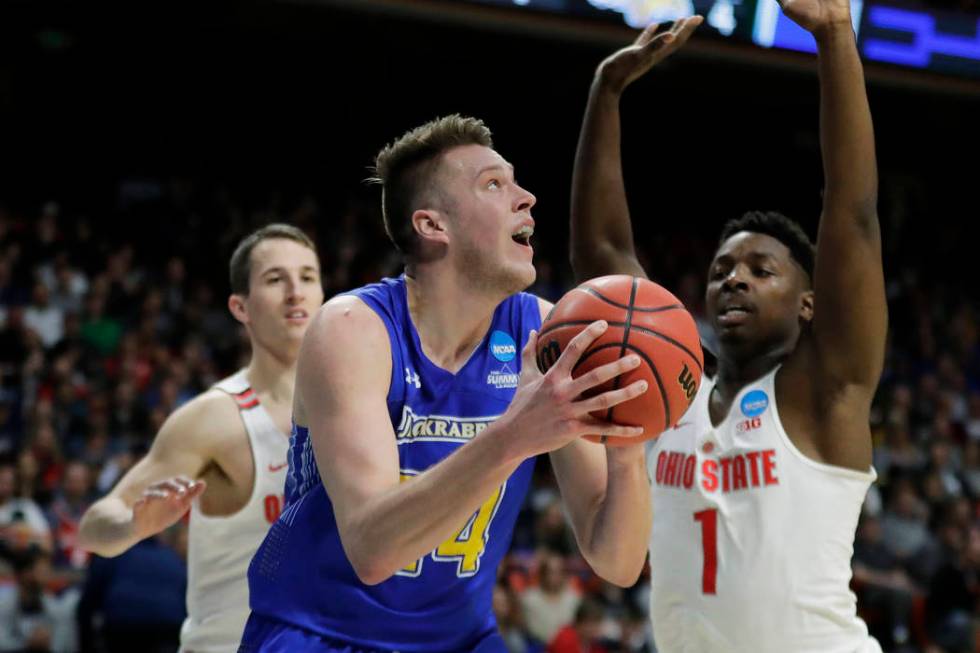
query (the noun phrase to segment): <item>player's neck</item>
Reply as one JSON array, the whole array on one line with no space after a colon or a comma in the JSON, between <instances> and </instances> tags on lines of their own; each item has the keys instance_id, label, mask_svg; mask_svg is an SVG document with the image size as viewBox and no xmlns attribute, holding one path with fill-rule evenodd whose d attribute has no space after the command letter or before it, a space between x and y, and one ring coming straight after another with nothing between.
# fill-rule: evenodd
<instances>
[{"instance_id":1,"label":"player's neck","mask_svg":"<svg viewBox=\"0 0 980 653\"><path fill-rule=\"evenodd\" d=\"M415 268L410 275L406 274L408 309L419 336L424 353L435 365L454 373L463 366L488 330L496 307L501 299L484 296L460 285L453 274L440 274L435 271Z\"/></svg>"},{"instance_id":2,"label":"player's neck","mask_svg":"<svg viewBox=\"0 0 980 653\"><path fill-rule=\"evenodd\" d=\"M253 340L253 354L246 373L250 384L257 394L264 395L266 401L292 403L295 382L296 366L296 359L277 356L265 349Z\"/></svg>"},{"instance_id":3,"label":"player's neck","mask_svg":"<svg viewBox=\"0 0 980 653\"><path fill-rule=\"evenodd\" d=\"M786 359L786 352L781 350L769 352L746 359L741 359L735 356L727 356L723 351L718 359L718 368L715 378L715 392L730 402L744 386L764 376Z\"/></svg>"}]
</instances>

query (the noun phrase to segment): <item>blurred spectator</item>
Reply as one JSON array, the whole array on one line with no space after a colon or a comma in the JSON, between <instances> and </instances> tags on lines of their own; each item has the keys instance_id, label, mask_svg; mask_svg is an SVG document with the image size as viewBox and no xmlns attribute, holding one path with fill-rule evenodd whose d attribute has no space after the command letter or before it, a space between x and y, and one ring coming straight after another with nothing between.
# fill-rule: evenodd
<instances>
[{"instance_id":1,"label":"blurred spectator","mask_svg":"<svg viewBox=\"0 0 980 653\"><path fill-rule=\"evenodd\" d=\"M27 328L32 330L39 336L44 347L50 349L61 340L64 330L64 311L50 302L50 296L48 288L43 282L38 281L34 285L31 304L24 311L24 323Z\"/></svg>"},{"instance_id":2,"label":"blurred spectator","mask_svg":"<svg viewBox=\"0 0 980 653\"><path fill-rule=\"evenodd\" d=\"M172 653L178 648L180 628L185 618L186 562L174 547L179 534L173 528L163 534L145 539L119 556L112 558L92 557L78 610L78 618L82 653L135 653Z\"/></svg>"},{"instance_id":3,"label":"blurred spectator","mask_svg":"<svg viewBox=\"0 0 980 653\"><path fill-rule=\"evenodd\" d=\"M945 653L971 653L976 650L978 636L975 627L980 597L980 527L974 525L965 532L959 532L962 538L960 548L954 558L937 571L930 585L928 609L929 634L934 643L942 647Z\"/></svg>"},{"instance_id":4,"label":"blurred spectator","mask_svg":"<svg viewBox=\"0 0 980 653\"><path fill-rule=\"evenodd\" d=\"M23 551L33 545L49 551L51 547L51 535L48 523L41 509L31 498L16 495L18 483L16 467L8 462L0 462L0 539L11 551Z\"/></svg>"},{"instance_id":5,"label":"blurred spectator","mask_svg":"<svg viewBox=\"0 0 980 653\"><path fill-rule=\"evenodd\" d=\"M861 521L855 538L853 568L854 578L864 614L872 633L885 648L907 642L910 636L909 623L913 601L914 586L899 559L889 547L884 544L881 524L878 518L866 515Z\"/></svg>"},{"instance_id":6,"label":"blurred spectator","mask_svg":"<svg viewBox=\"0 0 980 653\"><path fill-rule=\"evenodd\" d=\"M560 629L571 622L581 601L581 596L572 586L566 572L565 561L557 552L545 551L539 560L538 584L526 590L521 598L525 622L532 637L543 643L551 642Z\"/></svg>"},{"instance_id":7,"label":"blurred spectator","mask_svg":"<svg viewBox=\"0 0 980 653\"><path fill-rule=\"evenodd\" d=\"M52 589L53 582L50 559L47 553L32 547L14 556L15 583L0 586L0 651L70 653L78 652L78 638L75 615L80 596L78 588L69 587L57 592Z\"/></svg>"},{"instance_id":8,"label":"blurred spectator","mask_svg":"<svg viewBox=\"0 0 980 653\"><path fill-rule=\"evenodd\" d=\"M493 598L493 610L497 621L499 633L503 639L509 653L530 653L536 648L529 638L524 625L523 616L520 609L519 602L513 591L499 583L494 587Z\"/></svg>"},{"instance_id":9,"label":"blurred spectator","mask_svg":"<svg viewBox=\"0 0 980 653\"><path fill-rule=\"evenodd\" d=\"M61 490L57 493L48 512L48 518L54 537L55 559L56 564L78 570L83 569L90 555L77 546L78 527L84 512L93 502L91 470L87 464L81 461L75 460L69 462L66 466Z\"/></svg>"},{"instance_id":10,"label":"blurred spectator","mask_svg":"<svg viewBox=\"0 0 980 653\"><path fill-rule=\"evenodd\" d=\"M915 487L910 479L902 477L895 482L882 519L881 525L884 542L889 552L901 561L908 561L930 543L931 536L927 527L928 521L928 508L917 496Z\"/></svg>"},{"instance_id":11,"label":"blurred spectator","mask_svg":"<svg viewBox=\"0 0 980 653\"><path fill-rule=\"evenodd\" d=\"M547 653L607 653L605 648L600 644L605 613L601 604L591 599L585 599L577 608L574 615L574 622L563 627L558 631L548 646Z\"/></svg>"}]
</instances>

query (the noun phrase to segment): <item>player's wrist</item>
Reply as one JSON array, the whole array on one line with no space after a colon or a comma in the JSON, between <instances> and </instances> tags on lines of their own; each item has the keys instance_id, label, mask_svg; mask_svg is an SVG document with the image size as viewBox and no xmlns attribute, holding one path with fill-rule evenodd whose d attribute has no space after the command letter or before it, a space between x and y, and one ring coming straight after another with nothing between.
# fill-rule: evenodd
<instances>
[{"instance_id":1,"label":"player's wrist","mask_svg":"<svg viewBox=\"0 0 980 653\"><path fill-rule=\"evenodd\" d=\"M618 102L627 84L621 75L617 74L608 66L602 63L597 70L593 80L592 89L593 96L602 99Z\"/></svg>"},{"instance_id":2,"label":"player's wrist","mask_svg":"<svg viewBox=\"0 0 980 653\"><path fill-rule=\"evenodd\" d=\"M821 25L815 28L812 33L820 49L832 46L839 43L856 42L856 38L854 32L851 17L849 13L842 13L841 15L833 18Z\"/></svg>"}]
</instances>

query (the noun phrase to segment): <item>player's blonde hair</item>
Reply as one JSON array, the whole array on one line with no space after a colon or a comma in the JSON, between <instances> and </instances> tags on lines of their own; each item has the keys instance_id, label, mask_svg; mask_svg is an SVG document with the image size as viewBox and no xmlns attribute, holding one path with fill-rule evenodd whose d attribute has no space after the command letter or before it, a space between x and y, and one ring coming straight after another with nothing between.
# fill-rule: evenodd
<instances>
[{"instance_id":1,"label":"player's blonde hair","mask_svg":"<svg viewBox=\"0 0 980 653\"><path fill-rule=\"evenodd\" d=\"M423 201L429 201L434 193L433 182L442 154L456 147L474 144L492 148L491 132L480 119L453 114L435 119L407 132L383 148L376 157L372 182L382 184L382 209L385 229L394 244L404 255L411 257L418 243L411 221L411 215Z\"/></svg>"}]
</instances>

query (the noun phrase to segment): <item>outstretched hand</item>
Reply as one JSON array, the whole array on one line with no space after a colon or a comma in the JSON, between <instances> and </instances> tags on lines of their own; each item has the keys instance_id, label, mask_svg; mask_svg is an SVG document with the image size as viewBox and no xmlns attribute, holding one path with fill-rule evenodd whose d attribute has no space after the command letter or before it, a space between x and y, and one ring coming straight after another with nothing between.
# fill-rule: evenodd
<instances>
[{"instance_id":1,"label":"outstretched hand","mask_svg":"<svg viewBox=\"0 0 980 653\"><path fill-rule=\"evenodd\" d=\"M146 489L139 500L133 505L133 523L135 532L141 539L160 532L177 522L190 508L193 501L205 491L206 483L202 480L193 480L185 476L175 476L153 484Z\"/></svg>"},{"instance_id":2,"label":"outstretched hand","mask_svg":"<svg viewBox=\"0 0 980 653\"><path fill-rule=\"evenodd\" d=\"M620 93L630 84L647 72L654 66L680 48L703 21L703 17L697 15L676 20L670 29L659 34L656 33L660 25L655 23L647 27L632 44L612 54L599 65L597 75L606 86L615 92Z\"/></svg>"}]
</instances>

